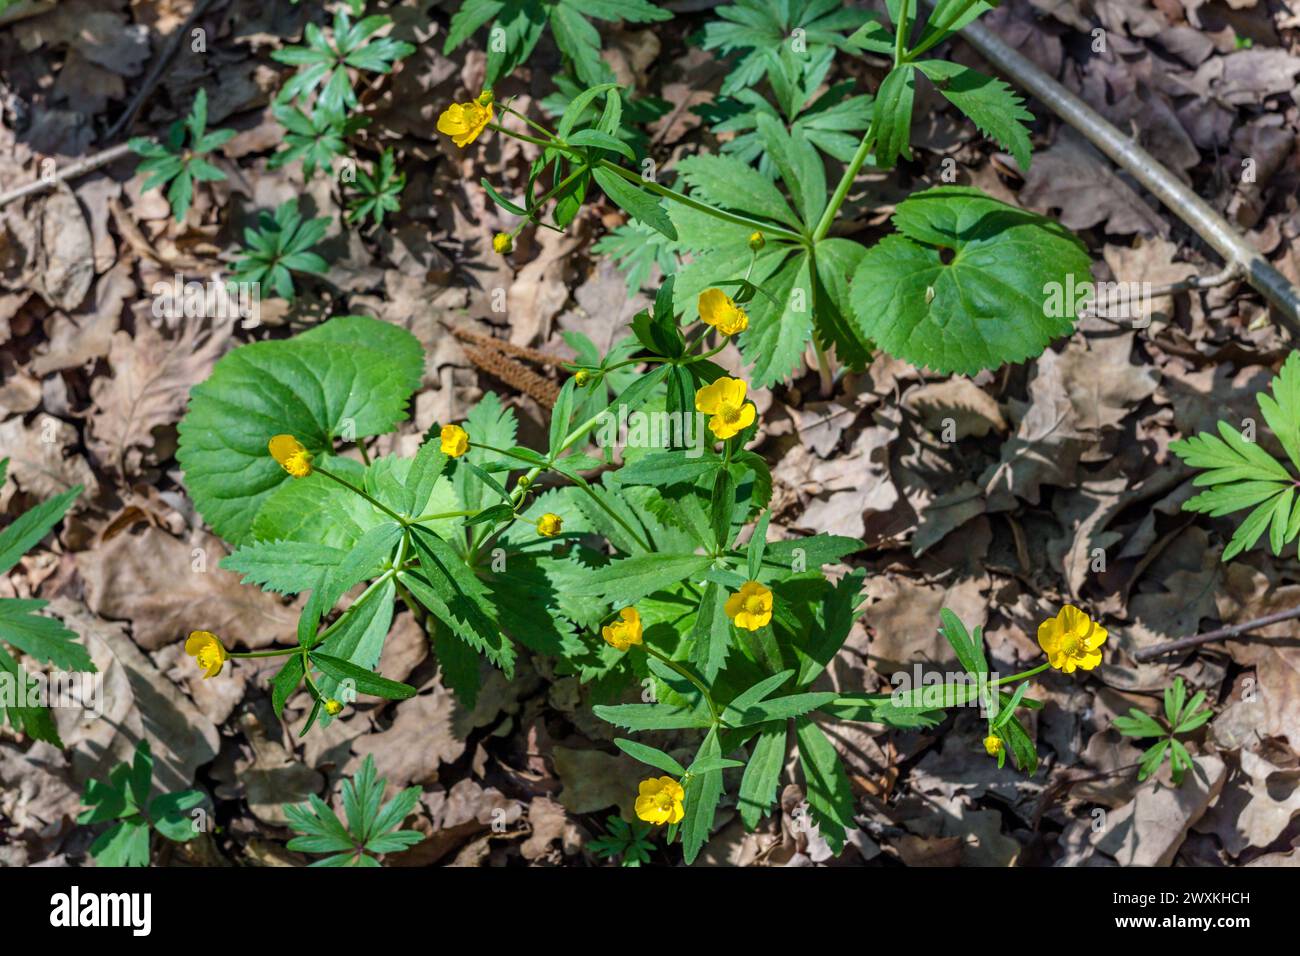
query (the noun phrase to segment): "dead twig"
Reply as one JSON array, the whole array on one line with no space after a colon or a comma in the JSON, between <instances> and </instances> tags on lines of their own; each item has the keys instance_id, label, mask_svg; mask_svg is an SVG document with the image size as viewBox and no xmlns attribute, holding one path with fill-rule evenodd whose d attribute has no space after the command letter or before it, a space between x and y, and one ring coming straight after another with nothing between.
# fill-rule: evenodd
<instances>
[{"instance_id":1,"label":"dead twig","mask_svg":"<svg viewBox=\"0 0 1300 956\"><path fill-rule=\"evenodd\" d=\"M190 16L169 38L166 47L154 63L140 90L136 93L127 109L106 134L105 140L111 141L127 129L138 111L160 81L184 37L189 34L191 27L205 12L214 0L199 0ZM55 170L52 176L43 176L32 182L0 194L0 208L21 198L46 191L67 180L78 178L122 158L131 151L128 143L121 143Z\"/></svg>"},{"instance_id":2,"label":"dead twig","mask_svg":"<svg viewBox=\"0 0 1300 956\"><path fill-rule=\"evenodd\" d=\"M1176 652L1219 640L1229 640L1270 625L1293 619L1300 618L1300 607L1296 607L1237 624L1159 644L1137 651L1133 656L1136 661L1144 662L1166 654Z\"/></svg>"}]
</instances>

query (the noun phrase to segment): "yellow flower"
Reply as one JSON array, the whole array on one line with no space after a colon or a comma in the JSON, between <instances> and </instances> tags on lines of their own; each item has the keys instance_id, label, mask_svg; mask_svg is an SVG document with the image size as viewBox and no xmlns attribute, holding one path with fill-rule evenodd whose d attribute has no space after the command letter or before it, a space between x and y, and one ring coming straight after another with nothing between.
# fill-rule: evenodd
<instances>
[{"instance_id":1,"label":"yellow flower","mask_svg":"<svg viewBox=\"0 0 1300 956\"><path fill-rule=\"evenodd\" d=\"M591 373L586 369L579 369L574 376L576 388L582 388L589 384L591 377Z\"/></svg>"},{"instance_id":2,"label":"yellow flower","mask_svg":"<svg viewBox=\"0 0 1300 956\"><path fill-rule=\"evenodd\" d=\"M620 613L621 620L615 622L602 628L602 636L606 642L620 651L627 651L632 644L642 645L642 625L639 613L634 607L624 607Z\"/></svg>"},{"instance_id":3,"label":"yellow flower","mask_svg":"<svg viewBox=\"0 0 1300 956\"><path fill-rule=\"evenodd\" d=\"M493 236L492 244L494 251L502 255L509 254L513 249L513 241L511 235L504 233L498 233Z\"/></svg>"},{"instance_id":4,"label":"yellow flower","mask_svg":"<svg viewBox=\"0 0 1300 956\"><path fill-rule=\"evenodd\" d=\"M701 319L704 323L713 327L726 336L732 336L748 328L748 318L745 311L720 289L710 288L701 293L698 299L698 306Z\"/></svg>"},{"instance_id":5,"label":"yellow flower","mask_svg":"<svg viewBox=\"0 0 1300 956\"><path fill-rule=\"evenodd\" d=\"M208 631L192 631L185 644L185 650L188 655L195 657L197 665L205 671L204 680L219 675L228 656L227 652L216 635Z\"/></svg>"},{"instance_id":6,"label":"yellow flower","mask_svg":"<svg viewBox=\"0 0 1300 956\"><path fill-rule=\"evenodd\" d=\"M296 438L289 434L279 434L272 437L267 444L269 452L288 474L295 478L305 477L311 473L312 456Z\"/></svg>"},{"instance_id":7,"label":"yellow flower","mask_svg":"<svg viewBox=\"0 0 1300 956\"><path fill-rule=\"evenodd\" d=\"M344 709L343 704L339 701L330 697L324 704L324 708L330 716L336 716Z\"/></svg>"},{"instance_id":8,"label":"yellow flower","mask_svg":"<svg viewBox=\"0 0 1300 956\"><path fill-rule=\"evenodd\" d=\"M751 631L755 631L769 623L773 609L773 596L770 590L756 581L747 581L738 592L731 594L727 599L724 606L725 614L739 627Z\"/></svg>"},{"instance_id":9,"label":"yellow flower","mask_svg":"<svg viewBox=\"0 0 1300 956\"><path fill-rule=\"evenodd\" d=\"M1100 649L1107 639L1107 631L1089 618L1083 611L1071 605L1065 605L1055 618L1051 618L1041 623L1038 629L1038 643L1047 656L1051 667L1069 673L1077 669L1090 670L1096 667L1102 660Z\"/></svg>"},{"instance_id":10,"label":"yellow flower","mask_svg":"<svg viewBox=\"0 0 1300 956\"><path fill-rule=\"evenodd\" d=\"M671 777L663 776L644 780L639 785L639 794L635 803L636 814L641 820L657 825L680 822L684 816L684 809L683 805L684 791L681 785Z\"/></svg>"},{"instance_id":11,"label":"yellow flower","mask_svg":"<svg viewBox=\"0 0 1300 956\"><path fill-rule=\"evenodd\" d=\"M747 386L743 380L721 377L696 393L696 410L712 416L708 426L718 439L725 440L737 434L755 421L756 410L753 404L745 401Z\"/></svg>"},{"instance_id":12,"label":"yellow flower","mask_svg":"<svg viewBox=\"0 0 1300 956\"><path fill-rule=\"evenodd\" d=\"M469 437L467 432L459 426L453 425L444 425L440 431L441 451L450 457L457 458L465 454L469 446Z\"/></svg>"},{"instance_id":13,"label":"yellow flower","mask_svg":"<svg viewBox=\"0 0 1300 956\"><path fill-rule=\"evenodd\" d=\"M990 735L985 737L983 742L986 752L991 756L997 756L1003 751L1004 747L1003 741L997 735Z\"/></svg>"},{"instance_id":14,"label":"yellow flower","mask_svg":"<svg viewBox=\"0 0 1300 956\"><path fill-rule=\"evenodd\" d=\"M756 231L750 234L748 242L749 248L756 252L762 249L765 245L765 239L763 235L760 231Z\"/></svg>"},{"instance_id":15,"label":"yellow flower","mask_svg":"<svg viewBox=\"0 0 1300 956\"><path fill-rule=\"evenodd\" d=\"M491 101L482 104L481 100L453 104L441 114L437 123L437 130L451 137L455 145L462 148L473 142L493 119L494 113Z\"/></svg>"},{"instance_id":16,"label":"yellow flower","mask_svg":"<svg viewBox=\"0 0 1300 956\"><path fill-rule=\"evenodd\" d=\"M547 537L552 537L560 534L562 527L562 520L561 516L547 512L541 516L537 523L537 529L540 535Z\"/></svg>"}]
</instances>

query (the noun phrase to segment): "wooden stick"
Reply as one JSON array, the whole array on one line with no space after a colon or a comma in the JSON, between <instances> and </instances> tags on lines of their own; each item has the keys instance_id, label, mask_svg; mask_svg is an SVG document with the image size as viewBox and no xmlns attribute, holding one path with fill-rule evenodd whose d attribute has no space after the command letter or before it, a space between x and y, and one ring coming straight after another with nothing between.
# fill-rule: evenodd
<instances>
[{"instance_id":1,"label":"wooden stick","mask_svg":"<svg viewBox=\"0 0 1300 956\"><path fill-rule=\"evenodd\" d=\"M1137 651L1133 656L1136 661L1144 662L1166 654L1199 646L1214 641L1232 639L1273 624L1292 619L1300 618L1300 606L1259 618L1237 624L1159 644Z\"/></svg>"}]
</instances>

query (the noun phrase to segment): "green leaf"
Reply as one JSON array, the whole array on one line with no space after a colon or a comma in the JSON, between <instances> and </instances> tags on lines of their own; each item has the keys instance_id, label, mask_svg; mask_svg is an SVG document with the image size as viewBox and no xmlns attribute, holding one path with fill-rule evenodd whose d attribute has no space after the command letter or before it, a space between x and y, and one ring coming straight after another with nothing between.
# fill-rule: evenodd
<instances>
[{"instance_id":1,"label":"green leaf","mask_svg":"<svg viewBox=\"0 0 1300 956\"><path fill-rule=\"evenodd\" d=\"M915 64L938 88L940 93L976 124L977 128L1012 153L1022 172L1028 171L1032 151L1026 122L1034 118L1024 107L1024 100L1006 83L956 63L939 60L923 60Z\"/></svg>"},{"instance_id":2,"label":"green leaf","mask_svg":"<svg viewBox=\"0 0 1300 956\"><path fill-rule=\"evenodd\" d=\"M55 619L34 613L48 605L47 601L35 599L2 599L0 603L0 638L41 663L51 663L64 670L92 672L96 669L86 649L76 643L77 635Z\"/></svg>"},{"instance_id":3,"label":"green leaf","mask_svg":"<svg viewBox=\"0 0 1300 956\"><path fill-rule=\"evenodd\" d=\"M777 187L766 177L741 161L725 156L697 155L682 160L676 167L691 187L692 195L718 207L769 220L797 229L801 227L799 219Z\"/></svg>"},{"instance_id":4,"label":"green leaf","mask_svg":"<svg viewBox=\"0 0 1300 956\"><path fill-rule=\"evenodd\" d=\"M1131 708L1127 717L1116 717L1112 723L1115 729L1124 735L1139 738L1164 736L1166 732L1164 727L1152 717L1137 708Z\"/></svg>"},{"instance_id":5,"label":"green leaf","mask_svg":"<svg viewBox=\"0 0 1300 956\"><path fill-rule=\"evenodd\" d=\"M724 711L724 720L732 727L745 727L777 720L784 720L794 717L799 717L839 698L839 694L835 692L810 692L784 696L759 702L746 706L742 711L735 707L734 703Z\"/></svg>"},{"instance_id":6,"label":"green leaf","mask_svg":"<svg viewBox=\"0 0 1300 956\"><path fill-rule=\"evenodd\" d=\"M679 584L685 580L692 580L709 566L713 560L709 555L650 553L613 561L608 565L588 572L582 581L568 591L573 597L596 597L606 604L628 606L658 590Z\"/></svg>"},{"instance_id":7,"label":"green leaf","mask_svg":"<svg viewBox=\"0 0 1300 956\"><path fill-rule=\"evenodd\" d=\"M722 769L711 769L693 775L686 781L684 803L685 816L682 822L682 832L684 859L687 865L692 863L710 836L717 807L723 792ZM721 750L716 728L711 728L697 754L695 762L704 765L721 758Z\"/></svg>"},{"instance_id":8,"label":"green leaf","mask_svg":"<svg viewBox=\"0 0 1300 956\"><path fill-rule=\"evenodd\" d=\"M614 742L617 747L638 761L661 770L668 774L678 777L685 775L686 769L676 760L668 754L660 750L635 741L623 738L615 738Z\"/></svg>"},{"instance_id":9,"label":"green leaf","mask_svg":"<svg viewBox=\"0 0 1300 956\"><path fill-rule=\"evenodd\" d=\"M910 63L891 69L877 92L874 108L874 122L876 129L875 156L877 165L883 168L891 168L899 157L911 160L910 135L915 89L915 69Z\"/></svg>"},{"instance_id":10,"label":"green leaf","mask_svg":"<svg viewBox=\"0 0 1300 956\"><path fill-rule=\"evenodd\" d=\"M71 504L82 491L82 486L78 485L65 492L35 506L22 514L12 523L0 531L0 574L7 574L27 551L39 542L62 518ZM0 471L0 483L3 483L3 471Z\"/></svg>"},{"instance_id":11,"label":"green leaf","mask_svg":"<svg viewBox=\"0 0 1300 956\"><path fill-rule=\"evenodd\" d=\"M725 613L726 594L716 582L710 581L705 587L692 633L693 643L691 659L708 682L712 682L725 663L731 640L731 624Z\"/></svg>"},{"instance_id":12,"label":"green leaf","mask_svg":"<svg viewBox=\"0 0 1300 956\"><path fill-rule=\"evenodd\" d=\"M604 167L598 166L592 169L593 176L609 198L636 220L655 230L671 240L678 240L678 234L669 215L658 198L634 186L617 174Z\"/></svg>"},{"instance_id":13,"label":"green leaf","mask_svg":"<svg viewBox=\"0 0 1300 956\"><path fill-rule=\"evenodd\" d=\"M1074 326L1073 302L1064 292L1088 282L1089 259L1080 242L1065 229L1040 216L1002 204L973 188L942 186L917 193L899 205L892 220L900 231L883 239L862 257L851 287L852 304L860 333L894 356L943 373L971 374L1038 355L1053 338L1068 334Z\"/></svg>"},{"instance_id":14,"label":"green leaf","mask_svg":"<svg viewBox=\"0 0 1300 956\"><path fill-rule=\"evenodd\" d=\"M806 716L796 720L796 735L801 763L806 783L809 808L822 836L837 855L843 849L846 831L856 828L852 790L842 763L833 745L822 730Z\"/></svg>"},{"instance_id":15,"label":"green leaf","mask_svg":"<svg viewBox=\"0 0 1300 956\"><path fill-rule=\"evenodd\" d=\"M739 790L738 803L742 819L746 829L752 831L774 803L782 769L784 765L787 740L786 722L782 721L763 726L752 744L750 757Z\"/></svg>"},{"instance_id":16,"label":"green leaf","mask_svg":"<svg viewBox=\"0 0 1300 956\"><path fill-rule=\"evenodd\" d=\"M619 705L597 705L592 709L598 717L621 728L633 731L661 730L710 727L711 719L683 709L662 704L623 704Z\"/></svg>"},{"instance_id":17,"label":"green leaf","mask_svg":"<svg viewBox=\"0 0 1300 956\"><path fill-rule=\"evenodd\" d=\"M293 339L252 343L233 350L218 362L208 380L192 389L189 410L179 426L180 440L177 456L196 507L217 533L238 545L249 538L257 511L279 486L293 481L268 454L267 443L274 434L291 433L315 455L331 452L334 440L345 432L358 438L390 431L406 416L407 400L419 383L424 361L418 341L406 331L382 321L360 317L337 318ZM297 481L327 480L314 475Z\"/></svg>"},{"instance_id":18,"label":"green leaf","mask_svg":"<svg viewBox=\"0 0 1300 956\"><path fill-rule=\"evenodd\" d=\"M311 660L328 676L340 681L350 680L358 692L393 700L402 700L416 695L416 689L408 685L387 679L345 660L321 653L317 651L310 654Z\"/></svg>"}]
</instances>

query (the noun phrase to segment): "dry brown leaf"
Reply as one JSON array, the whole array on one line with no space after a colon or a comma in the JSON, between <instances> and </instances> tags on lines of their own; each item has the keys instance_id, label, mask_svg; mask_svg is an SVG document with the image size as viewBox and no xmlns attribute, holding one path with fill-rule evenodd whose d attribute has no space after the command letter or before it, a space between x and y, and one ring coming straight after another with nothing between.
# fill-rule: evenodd
<instances>
[{"instance_id":1,"label":"dry brown leaf","mask_svg":"<svg viewBox=\"0 0 1300 956\"><path fill-rule=\"evenodd\" d=\"M156 528L149 527L139 534L119 534L95 550L79 552L76 565L86 583L86 600L91 609L103 617L131 622L135 642L150 651L183 639L191 630L202 629L218 634L228 646L263 647L276 643L292 643L297 632L297 613L276 595L240 583L240 576L217 566L228 551L216 537L201 535L188 544Z\"/></svg>"}]
</instances>

